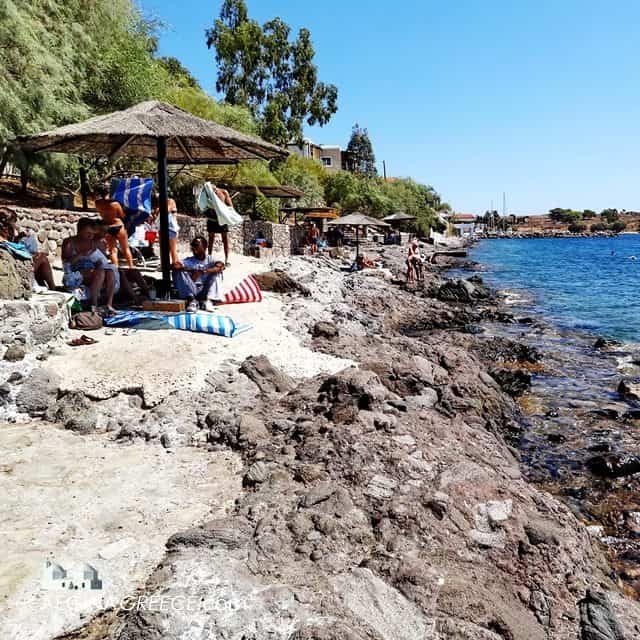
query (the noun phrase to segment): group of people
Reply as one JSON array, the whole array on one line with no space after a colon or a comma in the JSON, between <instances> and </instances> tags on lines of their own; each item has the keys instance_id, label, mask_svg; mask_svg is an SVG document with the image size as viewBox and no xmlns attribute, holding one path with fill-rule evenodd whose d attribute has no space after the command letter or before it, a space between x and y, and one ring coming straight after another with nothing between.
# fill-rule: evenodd
<instances>
[{"instance_id":1,"label":"group of people","mask_svg":"<svg viewBox=\"0 0 640 640\"><path fill-rule=\"evenodd\" d=\"M109 313L115 312L114 301L117 295L124 301L139 305L150 293L149 283L135 267L129 242L124 209L120 203L110 198L106 188L96 192L95 206L100 219L83 217L78 220L75 234L63 241L61 255L63 267L62 287L85 301L91 310L96 310L101 302ZM179 231L176 202L171 197L168 201L169 219L169 248L174 285L180 297L186 299L188 311L196 311L201 304L209 312L223 297L222 284L224 271L229 262L228 226L219 224L214 212L207 212L207 224L208 238L198 236L191 241L192 255L181 261L178 255L178 235ZM56 289L52 268L46 253L38 251L37 239L18 229L17 215L7 209L0 209L0 247L23 260L30 260L33 266L34 284L51 290ZM224 263L211 257L216 234L221 236L225 257ZM152 193L150 223L155 223L159 214L158 196ZM214 187L216 195L228 206L234 206L227 191ZM126 265L121 269L119 251Z\"/></svg>"}]
</instances>

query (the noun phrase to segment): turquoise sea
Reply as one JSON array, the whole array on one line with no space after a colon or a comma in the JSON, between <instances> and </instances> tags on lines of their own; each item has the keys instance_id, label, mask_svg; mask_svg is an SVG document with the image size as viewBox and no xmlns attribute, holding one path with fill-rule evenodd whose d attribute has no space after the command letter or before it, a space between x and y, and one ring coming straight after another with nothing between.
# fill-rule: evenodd
<instances>
[{"instance_id":1,"label":"turquoise sea","mask_svg":"<svg viewBox=\"0 0 640 640\"><path fill-rule=\"evenodd\" d=\"M485 280L499 289L510 292L515 303L524 302L526 306L562 328L584 330L615 339L632 342L640 342L640 235L630 234L609 238L513 239L483 240L472 249L470 256L487 270L482 275Z\"/></svg>"}]
</instances>

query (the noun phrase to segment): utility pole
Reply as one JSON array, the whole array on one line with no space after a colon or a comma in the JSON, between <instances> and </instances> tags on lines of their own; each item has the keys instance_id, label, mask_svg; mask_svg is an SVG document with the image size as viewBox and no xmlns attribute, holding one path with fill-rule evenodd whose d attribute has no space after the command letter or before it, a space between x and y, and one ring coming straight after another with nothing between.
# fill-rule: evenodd
<instances>
[{"instance_id":1,"label":"utility pole","mask_svg":"<svg viewBox=\"0 0 640 640\"><path fill-rule=\"evenodd\" d=\"M387 178L386 166L386 162L387 161L383 160L383 175L385 182Z\"/></svg>"},{"instance_id":2,"label":"utility pole","mask_svg":"<svg viewBox=\"0 0 640 640\"><path fill-rule=\"evenodd\" d=\"M503 192L503 217L506 217L506 192Z\"/></svg>"}]
</instances>

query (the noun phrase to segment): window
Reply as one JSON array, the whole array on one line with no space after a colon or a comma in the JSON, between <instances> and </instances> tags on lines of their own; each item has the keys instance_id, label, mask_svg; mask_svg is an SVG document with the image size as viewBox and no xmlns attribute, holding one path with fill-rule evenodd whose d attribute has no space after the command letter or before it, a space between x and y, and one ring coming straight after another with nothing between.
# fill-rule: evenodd
<instances>
[{"instance_id":1,"label":"window","mask_svg":"<svg viewBox=\"0 0 640 640\"><path fill-rule=\"evenodd\" d=\"M323 156L325 157L321 157L321 159L323 166L330 167L332 166L332 159L331 157Z\"/></svg>"}]
</instances>

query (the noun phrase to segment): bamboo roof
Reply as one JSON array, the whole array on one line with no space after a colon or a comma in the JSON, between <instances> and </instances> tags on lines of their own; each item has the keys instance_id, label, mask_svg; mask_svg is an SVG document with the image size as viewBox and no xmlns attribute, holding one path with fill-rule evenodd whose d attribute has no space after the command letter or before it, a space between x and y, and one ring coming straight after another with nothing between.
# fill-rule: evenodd
<instances>
[{"instance_id":1,"label":"bamboo roof","mask_svg":"<svg viewBox=\"0 0 640 640\"><path fill-rule=\"evenodd\" d=\"M171 164L231 164L248 159L271 159L288 156L287 151L275 145L208 120L197 117L177 107L157 101L146 101L125 110L94 117L82 122L65 126L35 135L18 137L16 141L24 150L84 154L106 156L112 160L120 156L157 159L157 140L164 137L167 141L167 161Z\"/></svg>"}]
</instances>

